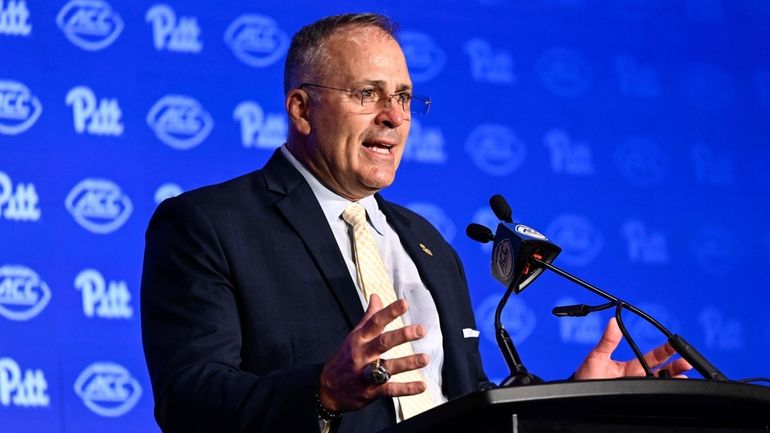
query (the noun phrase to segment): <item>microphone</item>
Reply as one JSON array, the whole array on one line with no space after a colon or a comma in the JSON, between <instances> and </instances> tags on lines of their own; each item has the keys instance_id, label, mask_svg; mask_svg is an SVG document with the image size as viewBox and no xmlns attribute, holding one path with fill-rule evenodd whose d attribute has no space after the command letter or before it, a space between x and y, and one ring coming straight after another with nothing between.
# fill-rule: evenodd
<instances>
[{"instance_id":1,"label":"microphone","mask_svg":"<svg viewBox=\"0 0 770 433\"><path fill-rule=\"evenodd\" d=\"M497 218L508 223L512 223L512 211L507 201L503 196L499 194L494 194L489 200L489 204Z\"/></svg>"},{"instance_id":2,"label":"microphone","mask_svg":"<svg viewBox=\"0 0 770 433\"><path fill-rule=\"evenodd\" d=\"M628 310L651 324L664 334L675 351L692 365L706 379L725 381L730 380L682 337L672 333L650 315L638 308L582 280L551 264L561 250L538 231L526 225L513 222L511 207L502 195L496 194L490 198L490 206L497 217L502 221L493 237L489 228L476 224L469 225L466 231L470 238L485 243L494 240L492 259L492 273L495 278L506 286L507 290L497 308L495 320L497 342L512 373L501 385L537 383L541 379L531 375L521 363L509 335L502 326L500 318L503 307L512 292L519 293L547 269L610 301L604 304L593 306L581 304L553 308L553 314L559 317L568 316L585 316L592 312L605 310L614 307L618 326L648 377L655 377L643 355L624 325L621 314L623 310Z\"/></svg>"},{"instance_id":3,"label":"microphone","mask_svg":"<svg viewBox=\"0 0 770 433\"><path fill-rule=\"evenodd\" d=\"M552 243L542 234L529 226L519 223L513 223L511 215L511 209L504 197L498 194L490 198L490 205L497 217L507 223L500 223L494 236L494 242L492 258L492 274L500 282L518 294L542 274L544 267L530 260L530 257L535 257L549 264L561 253L561 248Z\"/></svg>"},{"instance_id":4,"label":"microphone","mask_svg":"<svg viewBox=\"0 0 770 433\"><path fill-rule=\"evenodd\" d=\"M471 239L481 243L487 243L494 240L494 235L490 229L482 225L476 223L472 223L467 226L466 231L466 235Z\"/></svg>"}]
</instances>

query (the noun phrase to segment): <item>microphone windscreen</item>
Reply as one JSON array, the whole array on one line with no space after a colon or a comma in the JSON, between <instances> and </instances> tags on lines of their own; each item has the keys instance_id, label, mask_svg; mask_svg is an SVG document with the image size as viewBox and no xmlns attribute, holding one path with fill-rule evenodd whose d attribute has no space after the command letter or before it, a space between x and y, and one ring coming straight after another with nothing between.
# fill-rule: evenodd
<instances>
[{"instance_id":1,"label":"microphone windscreen","mask_svg":"<svg viewBox=\"0 0 770 433\"><path fill-rule=\"evenodd\" d=\"M490 198L489 202L490 206L497 218L508 223L512 223L512 211L507 201L503 196L499 194L495 194Z\"/></svg>"},{"instance_id":2,"label":"microphone windscreen","mask_svg":"<svg viewBox=\"0 0 770 433\"><path fill-rule=\"evenodd\" d=\"M467 226L466 231L466 235L471 239L481 243L486 243L494 239L492 231L488 228L482 225L476 223L472 223Z\"/></svg>"}]
</instances>

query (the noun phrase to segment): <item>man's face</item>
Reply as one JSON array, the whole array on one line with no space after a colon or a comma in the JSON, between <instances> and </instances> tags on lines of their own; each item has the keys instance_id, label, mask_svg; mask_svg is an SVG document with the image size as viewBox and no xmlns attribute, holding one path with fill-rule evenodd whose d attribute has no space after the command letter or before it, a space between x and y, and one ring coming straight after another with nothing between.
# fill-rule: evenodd
<instances>
[{"instance_id":1,"label":"man's face","mask_svg":"<svg viewBox=\"0 0 770 433\"><path fill-rule=\"evenodd\" d=\"M310 129L301 158L307 167L328 187L348 199L356 200L372 194L390 185L393 181L402 156L410 125L411 114L404 111L394 97L388 104L384 101L362 108L360 96L340 91L313 87L304 87L311 97L308 107ZM370 89L387 94L411 90L411 82L402 50L394 39L376 28L355 28L335 34L326 42L326 67L315 84L346 89Z\"/></svg>"}]
</instances>

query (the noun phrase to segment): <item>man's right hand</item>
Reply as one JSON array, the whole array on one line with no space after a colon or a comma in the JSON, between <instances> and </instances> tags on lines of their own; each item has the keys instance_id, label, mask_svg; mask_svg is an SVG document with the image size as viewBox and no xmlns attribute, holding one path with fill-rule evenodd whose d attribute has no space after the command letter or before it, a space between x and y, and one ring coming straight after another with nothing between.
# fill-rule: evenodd
<instances>
[{"instance_id":1,"label":"man's right hand","mask_svg":"<svg viewBox=\"0 0 770 433\"><path fill-rule=\"evenodd\" d=\"M347 336L339 350L325 363L320 376L319 397L324 407L335 412L344 412L359 409L377 398L385 396L393 397L418 394L426 390L427 385L421 381L400 383L391 381L378 385L369 383L364 375L365 367L379 358L384 353L396 346L408 342L418 340L424 336L425 330L422 325L411 325L385 332L385 327L408 310L407 302L401 298L383 309L381 301L377 295L371 295L368 307L363 318ZM429 361L427 355L421 353L399 358L383 360L383 365L393 375L406 371L423 368Z\"/></svg>"}]
</instances>

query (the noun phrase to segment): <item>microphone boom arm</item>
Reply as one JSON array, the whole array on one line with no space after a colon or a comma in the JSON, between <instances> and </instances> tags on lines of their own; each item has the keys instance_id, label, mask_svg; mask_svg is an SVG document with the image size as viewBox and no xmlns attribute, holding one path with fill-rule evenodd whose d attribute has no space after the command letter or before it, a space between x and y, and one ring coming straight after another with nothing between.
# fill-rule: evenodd
<instances>
[{"instance_id":1,"label":"microphone boom arm","mask_svg":"<svg viewBox=\"0 0 770 433\"><path fill-rule=\"evenodd\" d=\"M645 361L643 356L623 325L620 313L622 309L629 310L651 324L664 334L673 348L686 360L705 378L720 381L728 381L727 377L713 365L689 343L682 337L671 332L647 313L636 307L556 267L536 257L530 255L529 260L575 283L608 300L616 305L616 311L615 315L622 333L629 343L637 358L648 376L653 376L651 370Z\"/></svg>"}]
</instances>

